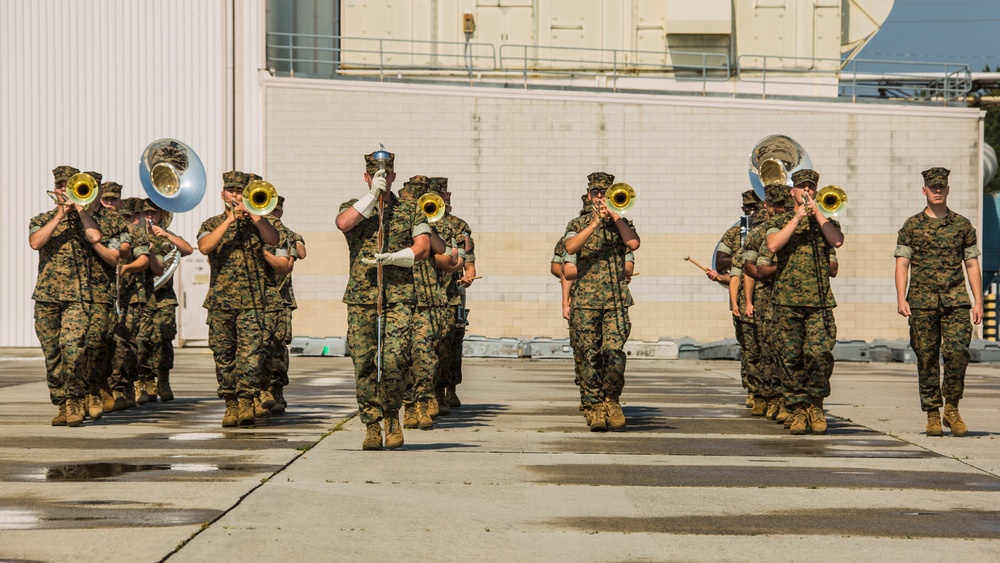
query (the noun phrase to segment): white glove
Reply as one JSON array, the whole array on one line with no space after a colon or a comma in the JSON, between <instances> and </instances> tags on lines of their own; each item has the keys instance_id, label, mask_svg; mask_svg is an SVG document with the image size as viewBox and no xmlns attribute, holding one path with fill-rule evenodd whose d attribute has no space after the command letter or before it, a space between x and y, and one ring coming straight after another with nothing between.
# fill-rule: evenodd
<instances>
[{"instance_id":1,"label":"white glove","mask_svg":"<svg viewBox=\"0 0 1000 563\"><path fill-rule=\"evenodd\" d=\"M380 194L387 190L387 183L385 178L386 172L383 170L379 170L372 179L370 188L370 192L358 200L353 206L363 217L368 218L373 215L377 200Z\"/></svg>"},{"instance_id":2,"label":"white glove","mask_svg":"<svg viewBox=\"0 0 1000 563\"><path fill-rule=\"evenodd\" d=\"M395 266L407 268L412 268L415 258L412 249L408 248L391 253L376 253L373 258L362 258L362 262L370 267L380 262L385 266Z\"/></svg>"}]
</instances>

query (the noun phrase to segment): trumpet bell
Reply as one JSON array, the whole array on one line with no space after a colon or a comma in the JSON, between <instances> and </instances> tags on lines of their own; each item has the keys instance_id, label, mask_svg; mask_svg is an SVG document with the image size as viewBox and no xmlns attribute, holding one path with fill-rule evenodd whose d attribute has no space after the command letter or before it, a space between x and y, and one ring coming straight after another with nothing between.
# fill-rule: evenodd
<instances>
[{"instance_id":1,"label":"trumpet bell","mask_svg":"<svg viewBox=\"0 0 1000 563\"><path fill-rule=\"evenodd\" d=\"M845 212L848 199L845 191L837 185L829 185L822 188L817 192L816 203L821 213L828 218L836 217Z\"/></svg>"},{"instance_id":2,"label":"trumpet bell","mask_svg":"<svg viewBox=\"0 0 1000 563\"><path fill-rule=\"evenodd\" d=\"M66 185L66 198L71 203L83 206L87 206L97 198L99 186L95 178L88 174L84 173L77 173L68 179Z\"/></svg>"},{"instance_id":3,"label":"trumpet bell","mask_svg":"<svg viewBox=\"0 0 1000 563\"><path fill-rule=\"evenodd\" d=\"M177 140L166 138L154 141L145 148L140 158L139 169L140 180L147 195L157 206L166 211L174 213L186 212L196 207L204 196L207 184L204 166L195 152L187 145Z\"/></svg>"},{"instance_id":4,"label":"trumpet bell","mask_svg":"<svg viewBox=\"0 0 1000 563\"><path fill-rule=\"evenodd\" d=\"M446 209L445 203L442 197L435 193L426 193L417 200L417 206L427 217L428 223L434 223L439 221L444 217Z\"/></svg>"},{"instance_id":5,"label":"trumpet bell","mask_svg":"<svg viewBox=\"0 0 1000 563\"><path fill-rule=\"evenodd\" d=\"M748 174L751 185L761 200L765 200L764 187L771 184L784 184L790 186L791 177L797 170L812 168L811 159L803 147L793 139L784 135L771 135L760 140L750 153L748 165Z\"/></svg>"},{"instance_id":6,"label":"trumpet bell","mask_svg":"<svg viewBox=\"0 0 1000 563\"><path fill-rule=\"evenodd\" d=\"M624 183L615 183L605 192L605 206L611 211L619 215L623 215L634 206L636 198L635 190L628 184Z\"/></svg>"},{"instance_id":7,"label":"trumpet bell","mask_svg":"<svg viewBox=\"0 0 1000 563\"><path fill-rule=\"evenodd\" d=\"M272 184L263 180L254 180L249 183L244 190L242 200L244 206L249 213L262 216L271 213L276 206L278 194Z\"/></svg>"}]
</instances>

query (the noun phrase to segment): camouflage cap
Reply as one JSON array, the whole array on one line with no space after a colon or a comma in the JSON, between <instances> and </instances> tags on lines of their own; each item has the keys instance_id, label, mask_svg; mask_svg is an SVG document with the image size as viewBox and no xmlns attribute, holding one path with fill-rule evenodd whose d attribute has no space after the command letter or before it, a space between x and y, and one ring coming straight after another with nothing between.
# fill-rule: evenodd
<instances>
[{"instance_id":1,"label":"camouflage cap","mask_svg":"<svg viewBox=\"0 0 1000 563\"><path fill-rule=\"evenodd\" d=\"M787 206L790 195L790 191L787 185L780 184L773 184L765 187L765 197L767 202L776 207L783 207Z\"/></svg>"},{"instance_id":2,"label":"camouflage cap","mask_svg":"<svg viewBox=\"0 0 1000 563\"><path fill-rule=\"evenodd\" d=\"M120 197L122 192L122 185L116 182L110 181L101 184L101 188L103 192L103 195L112 195Z\"/></svg>"},{"instance_id":3,"label":"camouflage cap","mask_svg":"<svg viewBox=\"0 0 1000 563\"><path fill-rule=\"evenodd\" d=\"M97 182L99 185L102 181L103 176L99 172L91 171L84 171L84 173L89 175L93 177Z\"/></svg>"},{"instance_id":4,"label":"camouflage cap","mask_svg":"<svg viewBox=\"0 0 1000 563\"><path fill-rule=\"evenodd\" d=\"M277 198L277 202L275 208L276 210L281 209L283 209L283 204L285 200L284 196L278 196Z\"/></svg>"},{"instance_id":5,"label":"camouflage cap","mask_svg":"<svg viewBox=\"0 0 1000 563\"><path fill-rule=\"evenodd\" d=\"M924 181L924 185L929 187L934 186L941 186L948 187L948 177L951 171L942 167L934 167L922 172L922 174Z\"/></svg>"},{"instance_id":6,"label":"camouflage cap","mask_svg":"<svg viewBox=\"0 0 1000 563\"><path fill-rule=\"evenodd\" d=\"M444 194L449 192L448 187L448 178L440 177L432 177L428 179L428 189L439 194Z\"/></svg>"},{"instance_id":7,"label":"camouflage cap","mask_svg":"<svg viewBox=\"0 0 1000 563\"><path fill-rule=\"evenodd\" d=\"M410 178L409 180L405 182L403 187L399 192L400 196L407 199L416 199L428 192L429 180L426 176L418 175Z\"/></svg>"},{"instance_id":8,"label":"camouflage cap","mask_svg":"<svg viewBox=\"0 0 1000 563\"><path fill-rule=\"evenodd\" d=\"M803 184L811 183L814 188L818 185L819 177L819 173L810 169L801 169L792 174L792 179L793 185L797 187Z\"/></svg>"},{"instance_id":9,"label":"camouflage cap","mask_svg":"<svg viewBox=\"0 0 1000 563\"><path fill-rule=\"evenodd\" d=\"M751 189L742 193L742 204L744 207L748 206L752 206L756 207L760 203L760 199L755 190Z\"/></svg>"},{"instance_id":10,"label":"camouflage cap","mask_svg":"<svg viewBox=\"0 0 1000 563\"><path fill-rule=\"evenodd\" d=\"M614 182L615 176L604 172L594 172L588 175L588 190L593 188L606 189L610 187Z\"/></svg>"},{"instance_id":11,"label":"camouflage cap","mask_svg":"<svg viewBox=\"0 0 1000 563\"><path fill-rule=\"evenodd\" d=\"M141 213L144 205L142 198L131 197L123 199L123 204L120 212L124 215L133 215L137 213Z\"/></svg>"},{"instance_id":12,"label":"camouflage cap","mask_svg":"<svg viewBox=\"0 0 1000 563\"><path fill-rule=\"evenodd\" d=\"M146 211L158 211L162 212L163 210L156 205L151 199L147 198L142 200L142 206L141 211L145 212Z\"/></svg>"},{"instance_id":13,"label":"camouflage cap","mask_svg":"<svg viewBox=\"0 0 1000 563\"><path fill-rule=\"evenodd\" d=\"M370 176L374 176L378 171L380 167L379 161L375 160L374 156L378 150L369 154L365 155L366 173ZM394 173L394 153L389 153L389 158L385 163L385 169L387 173Z\"/></svg>"},{"instance_id":14,"label":"camouflage cap","mask_svg":"<svg viewBox=\"0 0 1000 563\"><path fill-rule=\"evenodd\" d=\"M245 188L249 181L246 173L234 170L223 173L223 188L234 187Z\"/></svg>"},{"instance_id":15,"label":"camouflage cap","mask_svg":"<svg viewBox=\"0 0 1000 563\"><path fill-rule=\"evenodd\" d=\"M67 165L62 165L53 169L54 182L57 183L66 181L75 174L80 172L78 169Z\"/></svg>"},{"instance_id":16,"label":"camouflage cap","mask_svg":"<svg viewBox=\"0 0 1000 563\"><path fill-rule=\"evenodd\" d=\"M258 181L263 180L262 176L259 175L254 173L246 173L247 177L248 183L252 181Z\"/></svg>"}]
</instances>

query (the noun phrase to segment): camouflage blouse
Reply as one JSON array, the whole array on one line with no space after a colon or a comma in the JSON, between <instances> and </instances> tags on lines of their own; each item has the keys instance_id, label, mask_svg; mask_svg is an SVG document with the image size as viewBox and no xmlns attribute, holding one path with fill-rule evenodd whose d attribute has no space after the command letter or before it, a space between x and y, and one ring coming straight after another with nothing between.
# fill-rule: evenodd
<instances>
[{"instance_id":1,"label":"camouflage blouse","mask_svg":"<svg viewBox=\"0 0 1000 563\"><path fill-rule=\"evenodd\" d=\"M290 275L279 275L265 260L264 264L265 278L265 289L266 301L265 310L271 312L281 311L288 305L283 295L283 285L290 280ZM289 257L294 243L289 236L290 231L282 225L278 224L278 218L269 218L279 234L279 242L275 245L265 245L264 249L275 257L284 258Z\"/></svg>"},{"instance_id":2,"label":"camouflage blouse","mask_svg":"<svg viewBox=\"0 0 1000 563\"><path fill-rule=\"evenodd\" d=\"M459 248L464 249L466 237L471 237L471 229L465 221L449 213L440 221L433 226L444 241L446 245L450 245L453 238ZM445 289L449 305L460 305L462 301L458 280L465 274L460 271L451 273L441 272L445 280ZM474 263L476 259L474 246L465 255L465 263Z\"/></svg>"},{"instance_id":3,"label":"camouflage blouse","mask_svg":"<svg viewBox=\"0 0 1000 563\"><path fill-rule=\"evenodd\" d=\"M736 250L740 248L741 244L740 235L740 224L738 221L734 226L730 227L723 235L715 250L716 253L721 253L726 255L733 256ZM720 274L731 273L728 269L720 270L716 269Z\"/></svg>"},{"instance_id":4,"label":"camouflage blouse","mask_svg":"<svg viewBox=\"0 0 1000 563\"><path fill-rule=\"evenodd\" d=\"M830 285L829 268L831 252L833 248L825 238L819 226L811 216L800 223L786 245L775 254L777 272L773 288L772 301L775 305L826 308L837 307ZM766 225L766 236L779 232L795 215L790 211L769 219ZM841 225L835 220L829 220L839 229Z\"/></svg>"},{"instance_id":5,"label":"camouflage blouse","mask_svg":"<svg viewBox=\"0 0 1000 563\"><path fill-rule=\"evenodd\" d=\"M210 268L210 287L202 307L211 310L231 310L264 309L266 296L264 285L265 276L263 251L264 243L259 231L250 218L236 220L226 231L220 243L208 256ZM226 214L222 213L204 221L199 229L197 237L199 240L225 222Z\"/></svg>"},{"instance_id":6,"label":"camouflage blouse","mask_svg":"<svg viewBox=\"0 0 1000 563\"><path fill-rule=\"evenodd\" d=\"M375 253L380 252L377 247L378 217L377 213L362 221L351 230L344 233L348 246L350 258L350 276L342 302L351 305L376 305L378 292L377 268L363 263L361 258L372 258ZM417 236L428 235L430 231L425 214L412 202L400 202L393 193L384 206L384 244L381 252L394 252L410 247ZM394 266L384 266L383 275L386 302L415 304L413 269ZM353 199L340 205L340 213L355 204L357 200Z\"/></svg>"},{"instance_id":7,"label":"camouflage blouse","mask_svg":"<svg viewBox=\"0 0 1000 563\"><path fill-rule=\"evenodd\" d=\"M120 304L150 304L153 294L153 276L149 267L141 272L130 274L122 274L120 281ZM126 223L131 239L131 246L132 259L127 262L132 262L141 256L148 256L150 252L150 244L144 227Z\"/></svg>"},{"instance_id":8,"label":"camouflage blouse","mask_svg":"<svg viewBox=\"0 0 1000 563\"><path fill-rule=\"evenodd\" d=\"M964 261L981 256L975 229L967 218L948 209L946 216L938 219L930 217L923 211L909 218L899 231L894 256L910 259L910 275L907 301L911 308L937 308L939 304L945 307L971 306L965 283L965 277L962 267Z\"/></svg>"},{"instance_id":9,"label":"camouflage blouse","mask_svg":"<svg viewBox=\"0 0 1000 563\"><path fill-rule=\"evenodd\" d=\"M177 297L174 287L174 280L172 276L168 281L164 282L159 289L155 290L154 295L156 308L161 308L178 305ZM158 257L161 261L165 260L166 256L174 247L166 237L156 237L151 237L150 255ZM181 259L178 255L177 260Z\"/></svg>"},{"instance_id":10,"label":"camouflage blouse","mask_svg":"<svg viewBox=\"0 0 1000 563\"><path fill-rule=\"evenodd\" d=\"M577 277L570 289L571 308L612 310L631 307L634 303L625 278L624 266L628 250L617 227L612 223L602 222L575 256L567 255L568 261L575 261L577 268ZM593 218L589 214L579 216L567 224L564 240L571 238L587 227ZM634 230L632 221L625 219L628 225Z\"/></svg>"}]
</instances>

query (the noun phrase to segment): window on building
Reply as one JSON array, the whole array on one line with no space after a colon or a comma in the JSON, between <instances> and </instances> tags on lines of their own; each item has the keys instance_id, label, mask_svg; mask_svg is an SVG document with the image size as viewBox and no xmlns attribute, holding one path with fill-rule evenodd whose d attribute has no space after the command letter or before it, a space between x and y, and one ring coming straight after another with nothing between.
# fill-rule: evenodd
<instances>
[{"instance_id":1,"label":"window on building","mask_svg":"<svg viewBox=\"0 0 1000 563\"><path fill-rule=\"evenodd\" d=\"M268 66L274 75L330 78L336 74L340 58L340 0L268 0L266 17L267 27L267 50Z\"/></svg>"}]
</instances>

